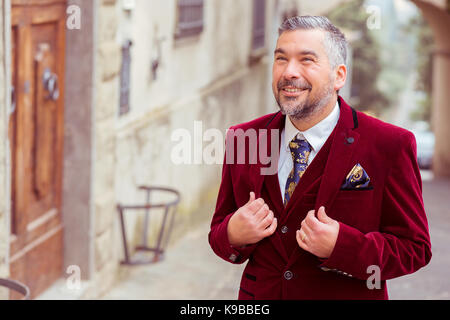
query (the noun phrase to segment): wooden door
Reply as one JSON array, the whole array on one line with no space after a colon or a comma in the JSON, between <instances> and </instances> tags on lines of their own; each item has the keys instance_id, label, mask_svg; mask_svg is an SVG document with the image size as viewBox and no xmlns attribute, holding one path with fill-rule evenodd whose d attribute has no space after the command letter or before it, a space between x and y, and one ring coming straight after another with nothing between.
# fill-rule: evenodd
<instances>
[{"instance_id":1,"label":"wooden door","mask_svg":"<svg viewBox=\"0 0 450 320\"><path fill-rule=\"evenodd\" d=\"M12 161L10 270L11 278L22 282L29 286L33 298L49 287L52 283L62 275L63 237L61 206L63 150L64 80L65 28L66 5L64 0L12 0L11 22L12 26L12 82L13 90L12 99L15 104L10 120L9 134L11 145L11 155Z\"/></svg>"}]
</instances>

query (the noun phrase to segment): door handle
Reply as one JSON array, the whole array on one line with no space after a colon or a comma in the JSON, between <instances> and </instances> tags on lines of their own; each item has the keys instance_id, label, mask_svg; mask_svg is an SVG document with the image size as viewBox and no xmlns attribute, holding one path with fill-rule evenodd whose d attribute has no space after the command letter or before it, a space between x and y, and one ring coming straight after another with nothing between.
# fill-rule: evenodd
<instances>
[{"instance_id":1,"label":"door handle","mask_svg":"<svg viewBox=\"0 0 450 320\"><path fill-rule=\"evenodd\" d=\"M58 100L60 94L59 89L58 78L57 74L50 72L52 71L48 68L47 67L44 71L43 76L43 81L44 89L50 94L45 98L54 101Z\"/></svg>"},{"instance_id":2,"label":"door handle","mask_svg":"<svg viewBox=\"0 0 450 320\"><path fill-rule=\"evenodd\" d=\"M11 88L11 105L10 112L11 114L15 112L16 108L16 101L15 88L13 85Z\"/></svg>"}]
</instances>

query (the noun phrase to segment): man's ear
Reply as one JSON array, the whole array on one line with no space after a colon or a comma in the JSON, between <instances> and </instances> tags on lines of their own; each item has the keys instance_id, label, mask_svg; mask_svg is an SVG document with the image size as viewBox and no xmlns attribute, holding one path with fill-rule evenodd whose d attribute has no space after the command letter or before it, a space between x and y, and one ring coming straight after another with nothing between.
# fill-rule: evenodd
<instances>
[{"instance_id":1,"label":"man's ear","mask_svg":"<svg viewBox=\"0 0 450 320\"><path fill-rule=\"evenodd\" d=\"M338 66L335 72L336 72L336 77L334 86L334 90L336 91L341 89L345 85L347 74L347 69L345 65L342 64Z\"/></svg>"}]
</instances>

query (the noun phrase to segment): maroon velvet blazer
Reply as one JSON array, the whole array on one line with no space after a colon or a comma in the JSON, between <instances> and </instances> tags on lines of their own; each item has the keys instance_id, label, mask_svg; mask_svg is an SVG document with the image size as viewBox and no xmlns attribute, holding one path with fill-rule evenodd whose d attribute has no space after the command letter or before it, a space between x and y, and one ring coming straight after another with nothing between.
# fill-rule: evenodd
<instances>
[{"instance_id":1,"label":"maroon velvet blazer","mask_svg":"<svg viewBox=\"0 0 450 320\"><path fill-rule=\"evenodd\" d=\"M224 163L216 207L209 234L209 243L216 254L230 263L242 263L248 261L241 279L239 299L388 299L386 280L412 273L427 264L431 258L431 246L427 221L422 198L422 183L416 156L416 144L414 136L410 131L383 122L351 108L339 96L340 116L337 125L325 144L308 167L287 206L283 206L277 173L270 175L261 175L261 168L266 166L259 161L255 164L238 164ZM278 219L278 227L273 235L255 244L242 247L234 247L229 244L227 233L227 224L234 212L248 201L250 191L254 191L257 198L262 197ZM340 228L337 242L329 259L320 259L299 247L295 238L295 234L309 210L317 210L323 205L326 209L327 215L339 222ZM275 129L283 130L285 117L279 112L236 126L230 129L267 129L270 147L270 132ZM369 188L362 190L340 190L345 178L356 163L360 163L371 179ZM367 282L373 283L374 275L372 264L379 267L381 288L369 289Z\"/></svg>"}]
</instances>

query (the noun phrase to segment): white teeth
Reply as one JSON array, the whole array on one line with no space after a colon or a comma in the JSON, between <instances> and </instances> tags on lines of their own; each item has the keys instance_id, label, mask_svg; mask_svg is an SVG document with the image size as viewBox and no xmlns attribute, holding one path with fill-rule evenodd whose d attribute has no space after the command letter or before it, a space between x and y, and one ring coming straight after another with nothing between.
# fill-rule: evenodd
<instances>
[{"instance_id":1,"label":"white teeth","mask_svg":"<svg viewBox=\"0 0 450 320\"><path fill-rule=\"evenodd\" d=\"M301 90L296 88L294 89L290 89L286 88L284 89L286 92L293 93L301 91Z\"/></svg>"}]
</instances>

